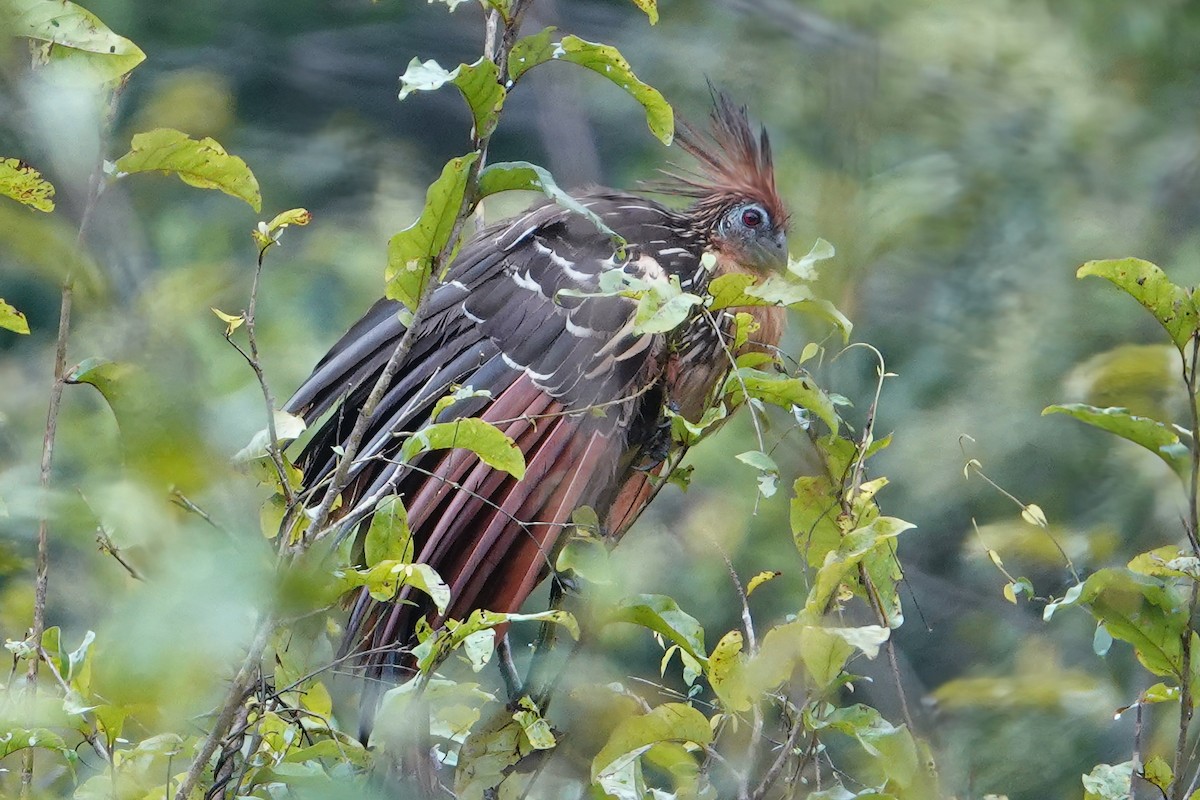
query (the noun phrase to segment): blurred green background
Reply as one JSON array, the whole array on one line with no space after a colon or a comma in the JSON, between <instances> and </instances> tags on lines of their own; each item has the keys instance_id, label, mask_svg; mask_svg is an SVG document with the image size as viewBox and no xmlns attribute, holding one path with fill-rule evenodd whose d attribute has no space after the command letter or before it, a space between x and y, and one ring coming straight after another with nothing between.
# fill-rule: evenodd
<instances>
[{"instance_id":1,"label":"blurred green background","mask_svg":"<svg viewBox=\"0 0 1200 800\"><path fill-rule=\"evenodd\" d=\"M1022 522L1015 504L962 468L973 457L1007 492L1045 509L1053 534L1082 574L1181 537L1182 495L1155 457L1040 410L1052 402L1083 401L1177 419L1184 406L1172 386L1176 371L1149 316L1101 281L1075 281L1074 270L1084 260L1135 255L1158 262L1178 284L1200 279L1200 5L1180 0L1135 5L1079 0L663 0L657 27L626 0L538 0L527 21L617 45L639 73L691 120L707 114L707 78L745 103L772 133L780 189L792 210L792 249L801 255L819 235L836 245L838 257L822 264L819 289L855 322L854 339L879 348L889 368L877 425L896 439L876 465L893 482L880 498L885 512L920 526L902 544L907 624L897 633L910 699L937 750L946 787L963 798L1006 792L1012 799L1079 796L1079 774L1130 757L1133 721L1112 716L1150 682L1119 643L1105 659L1092 653L1093 624L1079 611L1042 622L1040 603L1007 604L985 549L997 549L1014 575L1029 575L1041 596L1062 595L1072 576L1048 535ZM258 219L243 203L163 177L137 176L102 197L88 237L98 274L80 289L69 362L97 356L135 363L149 379L139 402L163 426L127 481L111 412L87 387L68 387L52 495L35 494L58 305L56 258L30 256L29 242L71 237L95 153L120 156L134 132L162 125L213 138L247 161L263 186L263 219L297 205L315 213L309 228L289 230L268 263L259 309L264 365L282 400L334 340L381 292L387 237L413 220L443 162L468 148L469 115L451 90L396 101L397 77L415 55L449 65L478 57L482 28L480 8L409 1L91 0L83 5L148 53L121 96L109 143L97 140L98 111L85 95L20 81L13 52L0 87L0 153L34 163L59 187L59 229L11 203L0 209L0 296L29 314L32 336L0 335L0 624L4 637L20 639L29 620L34 521L45 503L55 509L49 613L72 643L92 628L123 681L159 681L167 715L185 719L212 704L212 682L251 625L269 560L256 535L259 493L226 474L223 462L262 427L259 390L208 307L235 313L246 305L255 254L249 232ZM784 576L756 592L752 606L763 623L778 620L802 598L783 491L752 514L755 473L727 456L751 447L744 418L693 454L697 478L688 494L666 489L615 555L629 590L671 594L706 625L710 644L738 623L739 608L720 553L728 551L741 575L782 568ZM631 189L678 155L655 142L636 104L597 75L548 64L511 97L489 157L543 163L565 187L597 183ZM582 673L607 679L632 671L654 676L659 653L634 629L612 631ZM860 421L874 390L875 362L858 349L816 370L822 385L854 402L847 418ZM137 585L93 543L97 515L123 550L156 579ZM143 499L169 484L208 509L222 530ZM894 687L877 665L863 663L866 700L894 713ZM774 455L789 477L812 467L795 437ZM795 319L788 352L827 331ZM1173 748L1167 715L1150 719L1150 742ZM508 197L487 209L494 219L524 202ZM146 668L163 657L179 669Z\"/></svg>"}]
</instances>

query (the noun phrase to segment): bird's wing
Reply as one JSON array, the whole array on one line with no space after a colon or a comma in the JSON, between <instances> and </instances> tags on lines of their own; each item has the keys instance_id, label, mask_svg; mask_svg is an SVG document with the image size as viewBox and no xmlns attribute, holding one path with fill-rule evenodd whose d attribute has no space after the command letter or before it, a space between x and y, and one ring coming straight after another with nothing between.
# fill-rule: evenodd
<instances>
[{"instance_id":1,"label":"bird's wing","mask_svg":"<svg viewBox=\"0 0 1200 800\"><path fill-rule=\"evenodd\" d=\"M623 261L615 260L612 240L587 220L550 204L473 237L429 300L411 350L371 420L344 499L348 523L366 519L380 499L395 492L402 496L414 535L418 561L432 565L452 588L449 616L463 616L476 608L516 611L548 568L564 525L578 506L611 504L643 433L660 414L662 395L658 380L667 354L664 336L634 334L635 299L598 295L600 275L617 267L642 278L679 267L661 261L691 256L682 248L657 259L632 246ZM334 446L343 444L369 391L405 331L394 301L380 301L333 347L286 407L312 421L337 406L300 456L307 486L318 486L335 466ZM488 393L461 399L439 413L436 422L477 415L512 437L526 459L526 476L520 481L481 462L473 453L460 449L430 453L406 465L394 460L403 436L430 423L434 404L460 385ZM356 647L368 649L406 642L425 608L402 604L378 604L363 594L348 626ZM631 196L607 195L586 202L630 242L664 235L666 211Z\"/></svg>"}]
</instances>

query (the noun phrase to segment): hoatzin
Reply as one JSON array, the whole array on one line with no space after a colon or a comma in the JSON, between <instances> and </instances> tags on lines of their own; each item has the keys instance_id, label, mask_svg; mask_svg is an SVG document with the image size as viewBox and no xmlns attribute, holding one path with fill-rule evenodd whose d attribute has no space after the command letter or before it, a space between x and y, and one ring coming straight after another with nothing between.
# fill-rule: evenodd
<instances>
[{"instance_id":1,"label":"hoatzin","mask_svg":"<svg viewBox=\"0 0 1200 800\"><path fill-rule=\"evenodd\" d=\"M683 290L701 295L712 277L733 272L764 276L785 264L787 213L775 188L767 133L754 134L743 108L718 95L708 133L684 126L676 139L699 166L668 175L655 189L691 199L690 205L677 211L641 196L597 188L574 196L628 243L621 249L588 218L548 201L478 232L464 245L419 317L413 346L375 413L342 495L342 520L361 532L381 497L396 494L406 506L417 561L432 566L452 589L447 616L461 619L475 609L515 612L552 568L574 510L586 505L597 511L603 534L613 542L626 531L655 493L665 454L672 450L666 408L694 421L702 417L732 367L733 314L694 307L685 322L666 334L634 333L635 299L598 293L600 275L614 269L644 279L677 277ZM405 331L396 300L379 300L322 359L285 408L311 423L336 406L299 457L307 487L329 479L355 418ZM437 622L424 596L404 588L394 602L378 602L362 590L349 617L345 649L360 652L360 667L376 678L396 678L421 616ZM476 415L503 430L523 452L527 467L523 480L491 468L470 451L460 449L429 452L406 464L396 458L404 437L431 421L435 404L458 386L476 390L438 413L436 422ZM774 348L782 335L782 308L748 307L759 323L747 347Z\"/></svg>"}]
</instances>

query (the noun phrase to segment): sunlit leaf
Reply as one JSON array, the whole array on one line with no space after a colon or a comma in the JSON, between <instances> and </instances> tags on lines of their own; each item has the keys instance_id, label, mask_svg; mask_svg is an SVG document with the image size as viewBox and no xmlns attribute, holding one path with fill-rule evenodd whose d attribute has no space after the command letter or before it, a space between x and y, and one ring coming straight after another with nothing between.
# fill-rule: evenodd
<instances>
[{"instance_id":1,"label":"sunlit leaf","mask_svg":"<svg viewBox=\"0 0 1200 800\"><path fill-rule=\"evenodd\" d=\"M670 144L674 136L674 121L672 109L660 92L637 78L628 62L614 46L589 42L572 35L565 36L558 42L552 42L553 28L548 28L539 33L519 40L513 48L509 61L509 72L513 82L534 66L553 60L572 62L602 75L630 94L644 107L649 128L664 144Z\"/></svg>"},{"instance_id":2,"label":"sunlit leaf","mask_svg":"<svg viewBox=\"0 0 1200 800\"><path fill-rule=\"evenodd\" d=\"M649 713L624 720L613 730L606 743L592 761L592 776L594 781L603 774L622 768L627 761L638 757L652 745L661 742L689 742L704 746L712 741L713 735L707 718L695 708L682 703L667 703L652 709Z\"/></svg>"},{"instance_id":3,"label":"sunlit leaf","mask_svg":"<svg viewBox=\"0 0 1200 800\"><path fill-rule=\"evenodd\" d=\"M12 331L19 334L29 334L30 331L26 317L14 307L0 298L0 328Z\"/></svg>"},{"instance_id":4,"label":"sunlit leaf","mask_svg":"<svg viewBox=\"0 0 1200 800\"><path fill-rule=\"evenodd\" d=\"M52 184L45 180L35 168L15 158L0 158L0 195L4 195L39 211L50 212L55 208L54 200L55 190Z\"/></svg>"},{"instance_id":5,"label":"sunlit leaf","mask_svg":"<svg viewBox=\"0 0 1200 800\"><path fill-rule=\"evenodd\" d=\"M499 113L505 98L505 89L500 85L497 65L490 59L482 58L471 64L462 64L452 70L446 70L433 60L422 62L414 57L400 78L401 86L398 99L403 100L414 91L433 91L448 83L455 85L470 107L478 137L488 137L494 130L499 118Z\"/></svg>"},{"instance_id":6,"label":"sunlit leaf","mask_svg":"<svg viewBox=\"0 0 1200 800\"><path fill-rule=\"evenodd\" d=\"M186 183L199 188L216 189L246 202L257 212L261 209L261 196L257 180L242 158L228 154L220 144L211 138L196 140L175 129L160 128L133 136L131 151L117 160L115 177L136 173L159 171L176 175Z\"/></svg>"},{"instance_id":7,"label":"sunlit leaf","mask_svg":"<svg viewBox=\"0 0 1200 800\"><path fill-rule=\"evenodd\" d=\"M557 743L549 725L542 716L538 708L529 697L525 696L520 699L517 709L513 714L513 718L521 727L523 732L531 747L536 750L545 750L554 748Z\"/></svg>"},{"instance_id":8,"label":"sunlit leaf","mask_svg":"<svg viewBox=\"0 0 1200 800\"><path fill-rule=\"evenodd\" d=\"M1172 283L1161 269L1150 262L1135 258L1089 261L1077 269L1077 277L1096 276L1106 279L1124 291L1146 308L1165 329L1176 346L1182 351L1196 331L1198 318L1197 311L1190 293L1183 288Z\"/></svg>"},{"instance_id":9,"label":"sunlit leaf","mask_svg":"<svg viewBox=\"0 0 1200 800\"><path fill-rule=\"evenodd\" d=\"M440 176L427 190L426 201L420 216L414 224L391 237L388 247L388 261L385 276L387 297L401 301L410 310L415 312L431 273L434 258L448 245L466 190L469 171L479 156L476 151L447 161Z\"/></svg>"},{"instance_id":10,"label":"sunlit leaf","mask_svg":"<svg viewBox=\"0 0 1200 800\"><path fill-rule=\"evenodd\" d=\"M747 396L788 409L794 406L806 409L818 417L835 433L840 426L833 399L812 381L805 377L796 378L749 368L740 368L727 378L723 393L735 404L739 404Z\"/></svg>"},{"instance_id":11,"label":"sunlit leaf","mask_svg":"<svg viewBox=\"0 0 1200 800\"><path fill-rule=\"evenodd\" d=\"M245 314L231 315L226 313L212 306L210 309L219 319L226 323L225 336L228 337L245 323Z\"/></svg>"},{"instance_id":12,"label":"sunlit leaf","mask_svg":"<svg viewBox=\"0 0 1200 800\"><path fill-rule=\"evenodd\" d=\"M1180 440L1179 436L1167 425L1156 420L1132 415L1124 408L1099 408L1083 404L1053 404L1043 410L1042 415L1058 413L1066 414L1085 423L1112 433L1140 445L1159 457L1181 477L1187 475L1190 469L1190 459L1187 448Z\"/></svg>"},{"instance_id":13,"label":"sunlit leaf","mask_svg":"<svg viewBox=\"0 0 1200 800\"><path fill-rule=\"evenodd\" d=\"M525 475L525 462L521 451L512 440L498 428L479 418L468 417L449 422L437 423L426 426L408 438L401 449L401 457L408 462L421 453L433 450L460 448L472 451L484 462L496 469L503 470L519 480Z\"/></svg>"},{"instance_id":14,"label":"sunlit leaf","mask_svg":"<svg viewBox=\"0 0 1200 800\"><path fill-rule=\"evenodd\" d=\"M659 18L657 6L657 0L632 0L633 3L646 14L651 25L656 24Z\"/></svg>"},{"instance_id":15,"label":"sunlit leaf","mask_svg":"<svg viewBox=\"0 0 1200 800\"><path fill-rule=\"evenodd\" d=\"M783 574L778 571L771 571L769 570L760 572L750 579L747 585L746 590L747 596L751 595L759 586Z\"/></svg>"},{"instance_id":16,"label":"sunlit leaf","mask_svg":"<svg viewBox=\"0 0 1200 800\"><path fill-rule=\"evenodd\" d=\"M47 59L52 62L60 61L81 68L85 76L101 82L114 81L131 71L145 59L145 54L131 41L114 33L92 13L68 0L7 0L6 14L12 15L7 33L50 44Z\"/></svg>"}]
</instances>

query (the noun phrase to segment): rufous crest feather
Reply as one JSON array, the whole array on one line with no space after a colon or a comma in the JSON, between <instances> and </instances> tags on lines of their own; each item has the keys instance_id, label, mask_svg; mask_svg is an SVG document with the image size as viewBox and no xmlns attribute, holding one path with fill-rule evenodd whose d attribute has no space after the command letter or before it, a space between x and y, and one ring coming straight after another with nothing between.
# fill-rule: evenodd
<instances>
[{"instance_id":1,"label":"rufous crest feather","mask_svg":"<svg viewBox=\"0 0 1200 800\"><path fill-rule=\"evenodd\" d=\"M775 188L774 171L770 144L765 128L756 135L749 121L747 109L731 100L727 94L714 90L709 132L704 132L685 122L681 122L675 139L682 149L697 160L696 169L686 169L675 166L675 171L664 171L668 179L648 185L651 190L696 199L696 210L723 208L733 203L751 200L761 203L781 227L786 225L787 211Z\"/></svg>"}]
</instances>

